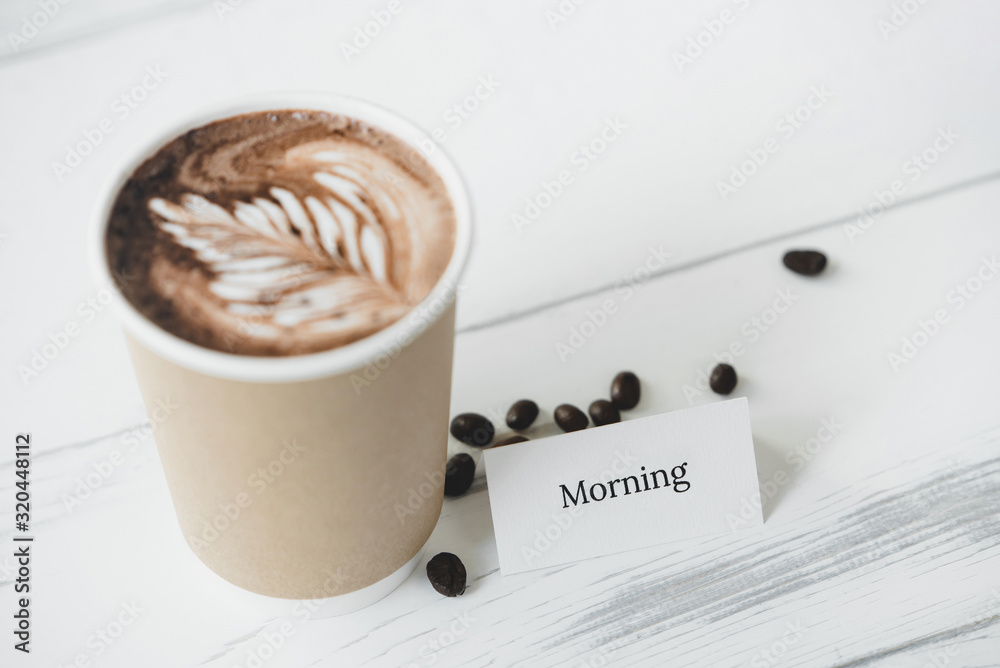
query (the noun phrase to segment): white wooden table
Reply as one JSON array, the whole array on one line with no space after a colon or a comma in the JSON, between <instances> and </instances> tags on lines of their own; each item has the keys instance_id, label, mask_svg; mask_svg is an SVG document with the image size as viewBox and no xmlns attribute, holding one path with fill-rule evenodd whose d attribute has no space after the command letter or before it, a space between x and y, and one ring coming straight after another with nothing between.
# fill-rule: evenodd
<instances>
[{"instance_id":1,"label":"white wooden table","mask_svg":"<svg viewBox=\"0 0 1000 668\"><path fill-rule=\"evenodd\" d=\"M213 3L100 1L67 4L20 49L0 51L2 355L0 389L5 443L24 430L34 434L34 652L16 656L3 625L2 665L186 666L604 666L1000 666L1000 285L994 264L1000 252L1000 50L996 38L1000 8L989 2L896 3L917 10L892 31L893 3L855 0L691 3L585 2L558 22L559 2L400 2L389 24L349 61L340 46L390 3L252 2ZM331 617L320 604L267 601L232 587L204 568L185 545L177 525L119 328L91 284L82 246L97 187L150 127L183 116L194 104L272 88L333 90L382 103L445 135L444 146L466 174L477 213L475 245L459 307L453 409L498 415L522 395L539 401L546 422L557 403L584 405L603 395L614 372L632 368L645 382L637 417L715 401L712 393L684 391L733 343L742 343L737 394L749 397L765 516L763 528L666 545L510 577L499 575L484 471L466 496L447 500L427 552L454 551L464 559L472 582L461 599L439 597L419 570L386 600L348 617ZM13 447L5 445L0 460L0 589L6 626L13 608ZM787 272L779 260L789 247L819 247L832 259L825 275L811 280ZM609 299L616 310L576 352L561 359L556 347ZM38 375L23 379L18 369L71 322L80 330ZM60 180L53 165L107 117L114 129ZM511 222L564 169L573 181L527 226ZM723 199L717 183L769 145L766 162ZM18 32L39 6L17 0L0 11L0 33ZM858 212L887 197L897 179L897 206L858 225ZM600 153L580 153L610 122L618 127ZM475 93L481 77L489 82L464 118L448 111ZM767 312L781 290L795 301L777 319ZM649 260L656 275L624 285Z\"/></svg>"}]
</instances>

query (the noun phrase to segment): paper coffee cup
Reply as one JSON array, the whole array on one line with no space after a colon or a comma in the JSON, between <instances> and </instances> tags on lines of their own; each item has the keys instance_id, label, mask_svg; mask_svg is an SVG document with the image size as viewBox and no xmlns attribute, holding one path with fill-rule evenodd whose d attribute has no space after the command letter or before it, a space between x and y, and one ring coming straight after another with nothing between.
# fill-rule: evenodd
<instances>
[{"instance_id":1,"label":"paper coffee cup","mask_svg":"<svg viewBox=\"0 0 1000 668\"><path fill-rule=\"evenodd\" d=\"M391 112L355 99L323 94L298 93L269 96L220 106L161 132L108 184L95 211L90 249L99 283L115 289L105 252L105 230L116 195L136 168L176 136L212 121L255 111L298 108L334 112L372 124L405 141L437 171L447 188L456 214L455 248L443 276L420 304L397 322L362 340L331 350L301 356L273 357L240 356L200 347L163 330L122 298L117 303L142 394L150 416L165 405L177 406L156 426L155 439L181 530L197 556L217 574L244 589L267 596L291 599L336 598L329 603L343 612L363 607L384 597L411 573L436 523L443 500L454 334L455 295L471 239L471 210L466 190L454 166L426 134Z\"/></svg>"}]
</instances>

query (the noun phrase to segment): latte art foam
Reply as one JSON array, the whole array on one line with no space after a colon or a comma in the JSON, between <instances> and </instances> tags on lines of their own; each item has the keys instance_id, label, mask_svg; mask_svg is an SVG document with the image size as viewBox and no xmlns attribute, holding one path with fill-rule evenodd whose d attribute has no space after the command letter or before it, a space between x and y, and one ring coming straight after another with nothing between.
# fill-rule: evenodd
<instances>
[{"instance_id":1,"label":"latte art foam","mask_svg":"<svg viewBox=\"0 0 1000 668\"><path fill-rule=\"evenodd\" d=\"M445 270L454 248L455 214L441 178L419 154L391 134L352 119L323 112L290 110L240 115L204 126L172 141L136 170L118 195L108 228L107 247L110 265L122 291L135 307L166 330L208 348L249 355L295 355L333 348L361 339L398 320L428 294Z\"/></svg>"}]
</instances>

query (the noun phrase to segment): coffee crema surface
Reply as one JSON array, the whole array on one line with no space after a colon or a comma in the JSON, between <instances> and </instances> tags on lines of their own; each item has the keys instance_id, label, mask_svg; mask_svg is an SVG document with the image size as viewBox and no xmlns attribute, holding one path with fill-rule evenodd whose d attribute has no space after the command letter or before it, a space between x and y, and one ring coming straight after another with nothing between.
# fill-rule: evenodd
<instances>
[{"instance_id":1,"label":"coffee crema surface","mask_svg":"<svg viewBox=\"0 0 1000 668\"><path fill-rule=\"evenodd\" d=\"M442 179L419 153L394 135L356 119L321 111L283 110L238 115L194 129L168 143L134 172L119 192L110 216L106 238L107 260L121 292L139 311L162 328L197 345L230 353L263 356L298 355L330 349L362 339L397 321L429 294L444 272L452 256L456 231L455 212Z\"/></svg>"}]
</instances>

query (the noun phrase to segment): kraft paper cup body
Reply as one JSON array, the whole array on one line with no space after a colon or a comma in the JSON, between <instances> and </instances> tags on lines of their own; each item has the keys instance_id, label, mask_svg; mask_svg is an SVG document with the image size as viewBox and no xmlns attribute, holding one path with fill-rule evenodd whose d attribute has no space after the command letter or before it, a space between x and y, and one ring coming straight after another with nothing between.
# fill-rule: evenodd
<instances>
[{"instance_id":1,"label":"kraft paper cup body","mask_svg":"<svg viewBox=\"0 0 1000 668\"><path fill-rule=\"evenodd\" d=\"M398 322L358 342L320 353L285 357L239 356L201 347L166 332L136 310L124 297L116 300L143 398L155 429L155 439L181 530L196 555L219 576L251 592L286 599L335 598L330 603L344 611L366 606L387 594L410 574L438 518L443 499L454 333L455 295L470 243L471 212L466 190L454 166L423 132L391 112L358 100L325 94L295 93L261 97L217 107L160 133L109 183L98 204L92 228L91 261L100 283L115 290L105 252L105 228L119 189L138 166L175 137L211 121L253 111L299 108L335 112L375 125L408 143L435 169L445 183L456 213L456 244L444 275L425 299Z\"/></svg>"}]
</instances>

